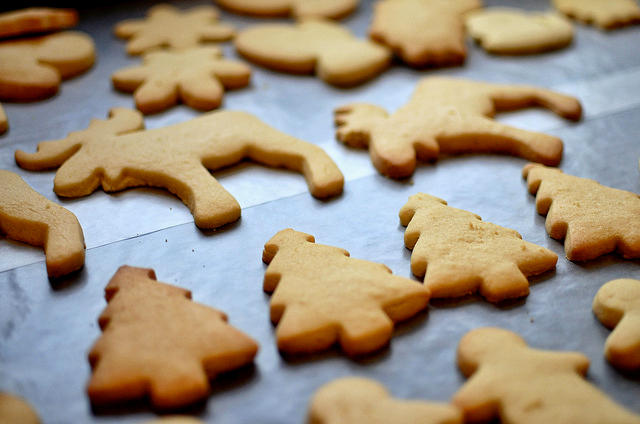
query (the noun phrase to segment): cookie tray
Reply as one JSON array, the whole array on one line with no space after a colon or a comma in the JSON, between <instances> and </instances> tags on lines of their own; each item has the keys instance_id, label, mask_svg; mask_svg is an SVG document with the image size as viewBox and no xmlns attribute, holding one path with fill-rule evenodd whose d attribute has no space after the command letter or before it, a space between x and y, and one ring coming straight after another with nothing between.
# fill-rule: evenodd
<instances>
[{"instance_id":1,"label":"cookie tray","mask_svg":"<svg viewBox=\"0 0 640 424\"><path fill-rule=\"evenodd\" d=\"M199 230L182 202L163 190L141 188L110 194L99 191L82 199L59 199L52 191L54 172L27 172L16 165L13 154L18 148L32 153L40 141L64 138L69 132L84 129L92 118L105 119L112 107L134 107L132 96L114 91L109 76L120 68L139 63L139 58L126 56L125 43L111 34L114 24L126 18L143 17L153 2L126 2L80 9L79 30L91 34L97 46L98 61L88 73L63 83L59 94L45 101L25 104L3 103L11 129L0 137L0 168L16 172L41 194L74 212L83 226L87 247L84 269L57 282L47 279L42 250L0 236L0 390L20 394L32 404L46 423L139 423L158 415L144 403L106 409L92 408L84 390L91 372L86 354L100 334L96 319L105 306L103 288L121 264L155 269L159 280L192 290L193 300L226 311L231 324L256 339L261 346L253 366L212 382L212 393L206 403L186 411L209 423L305 423L308 400L322 384L342 376L363 376L382 382L395 397L447 402L465 381L455 365L456 345L465 332L480 326L497 326L518 332L535 348L582 352L592 360L587 379L625 407L640 413L640 382L637 375L619 373L603 359L602 348L609 331L598 322L591 311L592 298L603 283L618 278L640 278L639 263L610 254L583 264L565 260L562 243L549 238L521 174L523 159L494 155L461 155L419 165L412 179L397 181L380 176L371 165L366 151L346 147L335 140L332 109L349 102L371 102L392 111L405 104L419 79L439 74L504 83L527 83L553 89L579 98L584 108L583 120L574 124L537 109L497 115L499 121L522 128L549 133L563 138L565 149L561 169L568 174L594 179L608 186L640 193L640 125L640 26L606 32L576 23L574 42L566 49L539 55L516 57L491 56L469 41L469 53L464 67L415 70L396 64L371 82L352 89L336 89L311 76L284 75L254 66L250 87L226 93L223 108L250 112L277 129L323 147L346 176L343 195L322 201L312 198L300 174L245 163L213 174L243 207L241 220L216 230ZM421 191L446 199L451 206L478 213L483 219L519 231L524 239L555 251L559 257L556 270L531 279L531 294L523 299L494 306L475 296L449 302L432 301L427 312L397 326L390 346L366 358L348 359L335 350L310 357L285 357L275 348L274 327L269 320L269 296L261 288L266 265L260 260L264 243L278 231L287 227L315 235L316 242L345 248L353 257L384 263L396 274L410 278L410 251L405 248L398 212L410 195ZM196 117L201 113L182 106L145 118L146 128L159 128ZM364 37L372 15L372 2L363 0L357 12L343 21L355 34ZM548 2L485 0L485 6L510 5L533 10L547 10ZM241 29L264 20L222 12L222 19ZM231 43L222 43L227 57L237 57ZM208 2L174 1L181 9Z\"/></svg>"}]
</instances>

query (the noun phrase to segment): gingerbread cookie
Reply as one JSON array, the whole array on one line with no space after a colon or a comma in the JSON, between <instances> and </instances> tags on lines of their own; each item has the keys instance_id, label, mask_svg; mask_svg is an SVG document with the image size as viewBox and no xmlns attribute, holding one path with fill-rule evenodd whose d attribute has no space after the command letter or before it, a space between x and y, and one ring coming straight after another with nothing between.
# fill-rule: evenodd
<instances>
[{"instance_id":1,"label":"gingerbread cookie","mask_svg":"<svg viewBox=\"0 0 640 424\"><path fill-rule=\"evenodd\" d=\"M453 396L452 403L464 410L464 423L487 422L498 418L502 423L543 424L560 421L568 423L594 424L601 423L640 424L640 418L617 404L585 379L590 360L584 355L576 352L562 352L546 351L530 348L518 334L498 328L485 327L470 331L461 340L458 347L457 360L460 370L470 380Z\"/></svg>"},{"instance_id":2,"label":"gingerbread cookie","mask_svg":"<svg viewBox=\"0 0 640 424\"><path fill-rule=\"evenodd\" d=\"M33 409L30 404L20 397L4 392L0 392L0 424L40 424L41 421L38 415Z\"/></svg>"},{"instance_id":3,"label":"gingerbread cookie","mask_svg":"<svg viewBox=\"0 0 640 424\"><path fill-rule=\"evenodd\" d=\"M258 346L252 339L227 323L227 317L223 312L191 301L191 294L188 290L156 281L154 270L123 266L116 273L104 289L108 304L98 320L103 333L89 352L89 360L93 370L87 389L90 400L95 405L113 404L148 397L153 406L162 409L183 407L204 399L209 393L209 380L221 374L250 364L257 352Z\"/></svg>"},{"instance_id":4,"label":"gingerbread cookie","mask_svg":"<svg viewBox=\"0 0 640 424\"><path fill-rule=\"evenodd\" d=\"M241 206L213 177L209 171L230 166L246 159L268 166L287 168L304 174L312 194L319 199L341 194L344 182L343 175L328 155L319 147L277 131L250 114L233 111L216 111L167 127L144 131L140 112L123 108L114 108L109 119L105 121L93 120L86 130L69 133L67 138L39 143L37 152L30 154L18 150L15 155L18 165L29 170L45 170L59 167L54 180L54 192L63 197L78 197L88 195L101 186L107 192L119 191L129 187L148 186L165 188L179 197L192 211L197 226L201 228L215 228L239 219Z\"/></svg>"},{"instance_id":5,"label":"gingerbread cookie","mask_svg":"<svg viewBox=\"0 0 640 424\"><path fill-rule=\"evenodd\" d=\"M91 68L95 59L95 46L91 37L81 32L65 31L39 37L23 39L21 38L0 42L0 101L30 101L41 100L52 96L58 92L61 80L65 80L79 75Z\"/></svg>"},{"instance_id":6,"label":"gingerbread cookie","mask_svg":"<svg viewBox=\"0 0 640 424\"><path fill-rule=\"evenodd\" d=\"M604 284L598 291L593 302L593 312L600 322L608 328L613 330L606 341L604 350L606 359L615 367L624 370L640 370L640 280L632 279L617 279Z\"/></svg>"},{"instance_id":7,"label":"gingerbread cookie","mask_svg":"<svg viewBox=\"0 0 640 424\"><path fill-rule=\"evenodd\" d=\"M318 424L369 424L373 423L400 424L412 423L419 424L463 424L461 410L449 404L420 401L405 401L392 398L384 386L370 379L355 377L343 377L323 385L314 395L311 401L309 411L309 423Z\"/></svg>"},{"instance_id":8,"label":"gingerbread cookie","mask_svg":"<svg viewBox=\"0 0 640 424\"><path fill-rule=\"evenodd\" d=\"M581 106L577 99L541 88L523 85L504 85L447 77L427 77L420 82L409 102L390 116L383 108L369 104L351 104L336 109L337 139L352 147L368 147L373 164L384 175L394 178L408 177L415 171L416 160L427 161L437 160L439 154L484 153L503 153L550 165L558 165L562 156L562 141L553 136L514 128L497 122L491 119L496 112L538 106L546 108L567 119L578 120L581 115Z\"/></svg>"},{"instance_id":9,"label":"gingerbread cookie","mask_svg":"<svg viewBox=\"0 0 640 424\"><path fill-rule=\"evenodd\" d=\"M337 247L315 244L313 236L286 228L273 236L264 246L263 261L269 265L265 273L264 290L272 294L270 307L271 321L277 324L276 335L279 350L288 353L306 353L322 351L338 343L345 353L352 356L373 352L388 344L393 332L394 323L411 317L427 307L430 295L429 290L418 282L395 275L383 264L350 258L348 252Z\"/></svg>"},{"instance_id":10,"label":"gingerbread cookie","mask_svg":"<svg viewBox=\"0 0 640 424\"><path fill-rule=\"evenodd\" d=\"M270 18L292 16L296 18L311 16L323 17L333 19L341 19L352 13L356 8L358 4L358 0L215 0L218 5L233 12L261 17L272 17Z\"/></svg>"},{"instance_id":11,"label":"gingerbread cookie","mask_svg":"<svg viewBox=\"0 0 640 424\"><path fill-rule=\"evenodd\" d=\"M114 87L121 91L134 93L136 107L145 114L163 111L174 106L180 101L196 110L213 110L221 105L225 89L237 89L248 85L252 69L243 63L224 59L222 49L212 46L201 46L175 51L156 51L145 54L142 66L133 66L116 71L112 76Z\"/></svg>"},{"instance_id":12,"label":"gingerbread cookie","mask_svg":"<svg viewBox=\"0 0 640 424\"><path fill-rule=\"evenodd\" d=\"M0 38L4 38L28 35L71 28L78 23L78 10L67 8L35 7L30 7L26 8L0 13Z\"/></svg>"},{"instance_id":13,"label":"gingerbread cookie","mask_svg":"<svg viewBox=\"0 0 640 424\"><path fill-rule=\"evenodd\" d=\"M407 64L414 67L462 65L466 57L464 14L469 11L482 7L482 2L478 0L379 0L374 6L374 16L368 35L374 40L390 47L400 59Z\"/></svg>"},{"instance_id":14,"label":"gingerbread cookie","mask_svg":"<svg viewBox=\"0 0 640 424\"><path fill-rule=\"evenodd\" d=\"M602 29L608 30L640 23L640 8L635 0L553 0L552 3L555 8L562 13L571 18L586 24L594 25Z\"/></svg>"},{"instance_id":15,"label":"gingerbread cookie","mask_svg":"<svg viewBox=\"0 0 640 424\"><path fill-rule=\"evenodd\" d=\"M77 270L83 266L85 257L84 235L81 227L75 215L63 207L49 200L31 188L18 174L5 170L0 170L0 232L5 234L12 239L43 247L45 252L47 273L51 277L59 277Z\"/></svg>"},{"instance_id":16,"label":"gingerbread cookie","mask_svg":"<svg viewBox=\"0 0 640 424\"><path fill-rule=\"evenodd\" d=\"M0 105L0 134L1 134L5 133L8 129L9 125L8 124L8 119L4 110L1 104Z\"/></svg>"},{"instance_id":17,"label":"gingerbread cookie","mask_svg":"<svg viewBox=\"0 0 640 424\"><path fill-rule=\"evenodd\" d=\"M239 34L235 40L235 47L240 54L252 62L272 70L298 74L315 74L327 83L339 86L351 86L360 84L373 78L387 68L391 54L387 49L368 40L361 40L353 36L347 28L331 20L316 18L306 18L292 25L288 24L273 23L253 26Z\"/></svg>"},{"instance_id":18,"label":"gingerbread cookie","mask_svg":"<svg viewBox=\"0 0 640 424\"><path fill-rule=\"evenodd\" d=\"M208 5L199 6L183 11L171 5L161 3L150 8L146 19L129 19L119 22L114 29L115 35L120 38L129 40L127 44L127 52L131 55L138 55L158 47L168 47L180 49L198 46L201 42L216 41L225 41L231 39L234 34L234 29L229 25L218 22L219 12L215 7Z\"/></svg>"},{"instance_id":19,"label":"gingerbread cookie","mask_svg":"<svg viewBox=\"0 0 640 424\"><path fill-rule=\"evenodd\" d=\"M567 47L573 40L573 25L566 18L559 14L551 12L531 12L515 8L499 7L476 9L465 17L467 32L484 49L488 52L496 54L515 55L534 54Z\"/></svg>"},{"instance_id":20,"label":"gingerbread cookie","mask_svg":"<svg viewBox=\"0 0 640 424\"><path fill-rule=\"evenodd\" d=\"M627 259L640 258L640 196L633 193L604 186L593 180L564 174L560 169L546 167L539 164L528 164L523 169L523 175L526 179L529 192L536 195L536 208L538 213L546 217L546 229L550 237L559 240L564 239L565 256L572 261L587 261L615 251Z\"/></svg>"},{"instance_id":21,"label":"gingerbread cookie","mask_svg":"<svg viewBox=\"0 0 640 424\"><path fill-rule=\"evenodd\" d=\"M412 249L411 270L417 276L424 276L424 285L431 290L431 298L446 298L463 296L477 291L492 303L529 294L528 276L540 274L554 268L557 261L557 255L549 250L523 240L519 232L484 221L476 214L447 206L446 201L424 193L419 193L411 196L399 213L401 224L407 227L404 237L405 247Z\"/></svg>"}]
</instances>

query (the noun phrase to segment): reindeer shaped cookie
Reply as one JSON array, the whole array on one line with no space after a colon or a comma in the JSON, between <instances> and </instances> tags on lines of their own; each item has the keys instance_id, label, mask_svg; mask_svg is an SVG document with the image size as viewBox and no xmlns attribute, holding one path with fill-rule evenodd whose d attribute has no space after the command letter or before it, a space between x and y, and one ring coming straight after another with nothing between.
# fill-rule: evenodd
<instances>
[{"instance_id":1,"label":"reindeer shaped cookie","mask_svg":"<svg viewBox=\"0 0 640 424\"><path fill-rule=\"evenodd\" d=\"M628 424L640 424L640 418L614 402L584 378L589 366L589 360L585 355L575 352L561 352L545 351L529 348L524 340L517 334L504 329L487 327L473 330L462 338L458 347L458 365L463 374L471 379L453 396L452 403L464 410L465 423L488 422L498 417L502 423L535 424L544 424L553 422L591 424L605 423Z\"/></svg>"},{"instance_id":2,"label":"reindeer shaped cookie","mask_svg":"<svg viewBox=\"0 0 640 424\"><path fill-rule=\"evenodd\" d=\"M393 114L389 114L381 107L370 104L351 104L336 109L337 138L347 145L357 147L368 147L373 164L379 172L392 178L408 177L414 172L417 159L424 161L436 160L440 154L458 154L470 152L503 153L554 166L560 162L563 148L562 141L552 136L511 127L497 122L491 119L497 111L510 110L539 106L546 108L567 119L576 120L581 117L581 107L578 101L574 98L536 87L519 85L505 85L442 77L432 77L421 80L409 102Z\"/></svg>"},{"instance_id":3,"label":"reindeer shaped cookie","mask_svg":"<svg viewBox=\"0 0 640 424\"><path fill-rule=\"evenodd\" d=\"M63 197L78 197L88 195L101 186L107 192L122 190L129 187L144 186L162 187L177 195L191 210L197 226L201 228L215 228L238 219L241 211L240 205L216 180L209 171L232 165L248 159L267 166L282 167L303 173L313 196L324 198L342 193L343 175L329 156L319 147L279 132L247 113L231 111L221 111L205 114L189 121L158 129L142 131L143 122L140 112L116 107L107 121L93 120L85 131L71 132L67 138L39 143L37 152L32 154L16 151L16 162L27 170L43 170L59 167L54 180L54 192Z\"/></svg>"}]
</instances>

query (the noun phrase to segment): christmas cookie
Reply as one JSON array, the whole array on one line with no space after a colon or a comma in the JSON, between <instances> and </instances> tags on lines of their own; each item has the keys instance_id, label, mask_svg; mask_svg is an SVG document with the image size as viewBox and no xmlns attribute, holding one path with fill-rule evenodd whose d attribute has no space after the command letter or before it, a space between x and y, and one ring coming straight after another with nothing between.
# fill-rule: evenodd
<instances>
[{"instance_id":1,"label":"christmas cookie","mask_svg":"<svg viewBox=\"0 0 640 424\"><path fill-rule=\"evenodd\" d=\"M291 16L298 18L309 16L323 17L333 19L341 19L352 13L356 8L358 4L358 0L216 0L217 4L224 8L238 13L261 17L270 17L270 18Z\"/></svg>"},{"instance_id":2,"label":"christmas cookie","mask_svg":"<svg viewBox=\"0 0 640 424\"><path fill-rule=\"evenodd\" d=\"M35 7L29 7L27 8L14 10L6 12L0 13L0 38L14 37L66 29L73 27L78 23L78 10L67 8Z\"/></svg>"},{"instance_id":3,"label":"christmas cookie","mask_svg":"<svg viewBox=\"0 0 640 424\"><path fill-rule=\"evenodd\" d=\"M586 24L594 25L602 29L608 30L634 24L640 23L640 7L635 0L552 0L552 4L557 10L571 18Z\"/></svg>"}]
</instances>

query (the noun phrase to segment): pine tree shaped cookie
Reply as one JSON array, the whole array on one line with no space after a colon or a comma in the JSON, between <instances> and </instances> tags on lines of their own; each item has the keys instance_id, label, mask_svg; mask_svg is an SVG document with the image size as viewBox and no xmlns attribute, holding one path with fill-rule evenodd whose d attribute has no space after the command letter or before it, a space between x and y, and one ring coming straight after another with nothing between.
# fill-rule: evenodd
<instances>
[{"instance_id":1,"label":"pine tree shaped cookie","mask_svg":"<svg viewBox=\"0 0 640 424\"><path fill-rule=\"evenodd\" d=\"M288 353L305 353L322 351L338 343L345 353L352 356L372 352L386 345L390 340L395 322L410 318L428 306L429 290L418 282L395 275L383 264L351 258L348 252L337 247L315 244L313 236L290 229L286 229L279 232L266 243L263 253L263 262L270 264L265 273L264 290L273 294L271 300L271 321L277 324L276 334L279 350Z\"/></svg>"},{"instance_id":2,"label":"pine tree shaped cookie","mask_svg":"<svg viewBox=\"0 0 640 424\"><path fill-rule=\"evenodd\" d=\"M624 424L640 424L640 417L621 407L585 379L590 360L582 353L546 351L530 348L518 334L499 328L485 327L470 331L461 340L458 347L457 360L460 370L469 380L453 397L452 402L464 411L465 423L488 422L497 419L504 423L533 424L545 424L553 422L591 424L609 423Z\"/></svg>"},{"instance_id":3,"label":"pine tree shaped cookie","mask_svg":"<svg viewBox=\"0 0 640 424\"><path fill-rule=\"evenodd\" d=\"M154 270L122 266L104 289L108 304L98 320L103 334L92 347L89 358L93 371L87 390L92 403L96 405L106 405L148 397L153 406L162 409L169 409L183 407L203 399L209 394L209 380L222 373L234 370L251 363L259 347L252 339L228 324L224 312L190 301L190 291L156 281Z\"/></svg>"},{"instance_id":4,"label":"pine tree shaped cookie","mask_svg":"<svg viewBox=\"0 0 640 424\"><path fill-rule=\"evenodd\" d=\"M528 276L539 274L554 268L557 261L557 255L549 250L523 240L518 232L483 220L473 213L447 206L446 201L424 193L419 193L410 197L399 213L401 224L407 227L404 237L406 247L413 250L411 260L411 270L417 276L425 276L424 283L431 291L431 298L459 297L477 291L491 302L524 296L529 293Z\"/></svg>"},{"instance_id":5,"label":"pine tree shaped cookie","mask_svg":"<svg viewBox=\"0 0 640 424\"><path fill-rule=\"evenodd\" d=\"M77 270L83 266L85 258L85 248L83 231L78 220L74 214L60 205L49 200L31 188L19 175L7 170L0 170L0 232L12 239L43 247L45 252L47 272L50 277L59 277Z\"/></svg>"},{"instance_id":6,"label":"pine tree shaped cookie","mask_svg":"<svg viewBox=\"0 0 640 424\"><path fill-rule=\"evenodd\" d=\"M523 175L526 179L529 192L536 195L536 208L538 213L546 216L546 229L550 237L559 240L564 239L565 256L572 261L587 261L614 251L629 259L640 258L640 196L630 192L604 186L593 180L564 174L561 170L530 163L523 168Z\"/></svg>"},{"instance_id":7,"label":"pine tree shaped cookie","mask_svg":"<svg viewBox=\"0 0 640 424\"><path fill-rule=\"evenodd\" d=\"M175 49L182 49L196 46L206 41L225 41L231 39L234 35L234 29L229 25L218 22L219 13L217 9L210 5L199 6L183 11L169 4L160 3L150 8L146 18L140 19L127 19L118 23L113 30L117 37L129 40L127 44L127 52L131 55L138 55L158 47L167 47Z\"/></svg>"},{"instance_id":8,"label":"pine tree shaped cookie","mask_svg":"<svg viewBox=\"0 0 640 424\"><path fill-rule=\"evenodd\" d=\"M384 386L372 380L355 377L343 377L330 382L321 387L313 396L309 410L309 422L315 424L430 424L463 424L461 410L449 404L420 401L406 401L392 398Z\"/></svg>"},{"instance_id":9,"label":"pine tree shaped cookie","mask_svg":"<svg viewBox=\"0 0 640 424\"><path fill-rule=\"evenodd\" d=\"M417 160L426 161L436 160L440 154L489 153L507 154L548 165L556 165L561 161L563 146L562 141L554 136L510 127L491 119L496 112L540 106L568 119L577 120L581 115L581 106L577 99L548 90L531 86L499 84L447 77L428 77L419 82L409 102L392 114L378 106L359 102L335 109L335 121L338 127L336 135L341 142L352 147L368 148L373 164L381 174L394 178L408 177L414 172Z\"/></svg>"},{"instance_id":10,"label":"pine tree shaped cookie","mask_svg":"<svg viewBox=\"0 0 640 424\"><path fill-rule=\"evenodd\" d=\"M606 341L604 350L606 359L614 366L623 370L640 370L640 280L632 279L616 279L604 284L598 291L594 299L593 306L594 314L603 325L613 330Z\"/></svg>"},{"instance_id":11,"label":"pine tree shaped cookie","mask_svg":"<svg viewBox=\"0 0 640 424\"><path fill-rule=\"evenodd\" d=\"M138 111L115 107L107 121L93 120L86 130L69 133L67 138L39 143L37 153L16 152L16 162L23 168L30 170L44 170L59 167L54 180L54 190L59 196L76 197L88 195L101 186L107 192L122 190L129 187L148 186L165 188L179 197L191 210L197 226L201 228L215 228L237 220L241 211L240 205L217 181L210 172L248 159L267 166L282 167L303 173L312 194L319 198L331 197L342 192L344 180L342 174L330 157L319 147L277 131L251 115L243 112L229 111L215 111L171 126L144 131L142 116Z\"/></svg>"}]
</instances>

